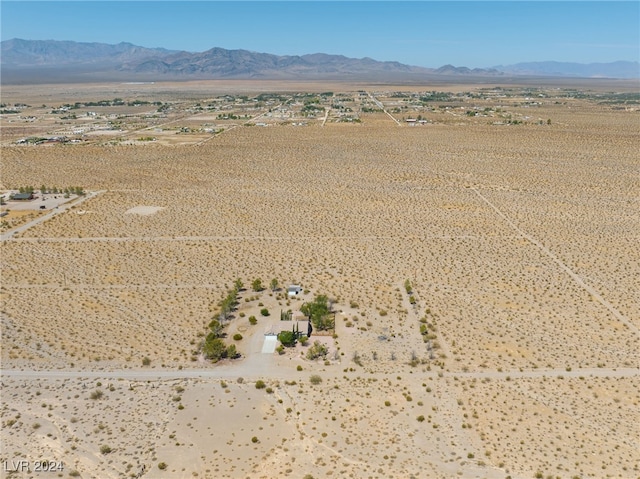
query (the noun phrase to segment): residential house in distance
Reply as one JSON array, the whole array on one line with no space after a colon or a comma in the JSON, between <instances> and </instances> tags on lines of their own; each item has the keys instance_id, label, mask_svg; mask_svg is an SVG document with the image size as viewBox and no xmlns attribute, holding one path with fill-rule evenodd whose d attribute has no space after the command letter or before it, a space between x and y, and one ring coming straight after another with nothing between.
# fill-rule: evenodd
<instances>
[{"instance_id":1,"label":"residential house in distance","mask_svg":"<svg viewBox=\"0 0 640 479\"><path fill-rule=\"evenodd\" d=\"M10 200L21 201L27 201L35 199L33 193L25 192L27 193L16 193L10 196Z\"/></svg>"}]
</instances>

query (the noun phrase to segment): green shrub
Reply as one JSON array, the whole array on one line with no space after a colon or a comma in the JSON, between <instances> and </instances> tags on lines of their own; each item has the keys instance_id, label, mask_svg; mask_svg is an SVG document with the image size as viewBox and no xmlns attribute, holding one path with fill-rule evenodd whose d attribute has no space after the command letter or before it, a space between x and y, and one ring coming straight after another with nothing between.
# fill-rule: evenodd
<instances>
[{"instance_id":1,"label":"green shrub","mask_svg":"<svg viewBox=\"0 0 640 479\"><path fill-rule=\"evenodd\" d=\"M266 317L270 315L269 310L266 308L262 308L260 311L260 313L261 315Z\"/></svg>"},{"instance_id":2,"label":"green shrub","mask_svg":"<svg viewBox=\"0 0 640 479\"><path fill-rule=\"evenodd\" d=\"M239 341L243 339L243 337L240 333L236 333L235 335L234 333L233 339L237 341Z\"/></svg>"},{"instance_id":3,"label":"green shrub","mask_svg":"<svg viewBox=\"0 0 640 479\"><path fill-rule=\"evenodd\" d=\"M283 346L288 347L294 347L297 341L295 332L290 331L283 331L278 334L277 338L281 343Z\"/></svg>"},{"instance_id":4,"label":"green shrub","mask_svg":"<svg viewBox=\"0 0 640 479\"><path fill-rule=\"evenodd\" d=\"M167 464L165 462L161 462L158 464L158 468L161 470L165 470L167 468Z\"/></svg>"},{"instance_id":5,"label":"green shrub","mask_svg":"<svg viewBox=\"0 0 640 479\"><path fill-rule=\"evenodd\" d=\"M262 389L266 388L266 385L264 381L262 380L257 380L255 384L255 388L258 389Z\"/></svg>"},{"instance_id":6,"label":"green shrub","mask_svg":"<svg viewBox=\"0 0 640 479\"><path fill-rule=\"evenodd\" d=\"M256 317L252 315L252 316L249 317L249 321L251 325L255 325L257 322L257 321Z\"/></svg>"},{"instance_id":7,"label":"green shrub","mask_svg":"<svg viewBox=\"0 0 640 479\"><path fill-rule=\"evenodd\" d=\"M110 446L106 445L102 445L100 448L100 453L104 455L108 454L112 452L112 448Z\"/></svg>"},{"instance_id":8,"label":"green shrub","mask_svg":"<svg viewBox=\"0 0 640 479\"><path fill-rule=\"evenodd\" d=\"M310 381L313 385L317 385L321 383L322 382L322 378L318 375L313 375L310 377Z\"/></svg>"},{"instance_id":9,"label":"green shrub","mask_svg":"<svg viewBox=\"0 0 640 479\"><path fill-rule=\"evenodd\" d=\"M323 344L316 340L312 346L307 350L306 358L310 360L314 360L320 358L320 357L325 358L328 353L327 347Z\"/></svg>"},{"instance_id":10,"label":"green shrub","mask_svg":"<svg viewBox=\"0 0 640 479\"><path fill-rule=\"evenodd\" d=\"M230 344L232 345L227 346L226 350L226 354L225 352L227 358L234 359L240 356L234 344Z\"/></svg>"},{"instance_id":11,"label":"green shrub","mask_svg":"<svg viewBox=\"0 0 640 479\"><path fill-rule=\"evenodd\" d=\"M150 358L146 357L145 356L142 360L142 365L144 366L148 366L152 363L151 362Z\"/></svg>"}]
</instances>

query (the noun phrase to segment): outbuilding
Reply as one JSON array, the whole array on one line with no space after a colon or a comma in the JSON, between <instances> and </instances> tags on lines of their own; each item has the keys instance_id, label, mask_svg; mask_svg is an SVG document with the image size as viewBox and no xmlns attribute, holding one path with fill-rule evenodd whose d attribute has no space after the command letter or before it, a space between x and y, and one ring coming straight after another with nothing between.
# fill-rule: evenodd
<instances>
[{"instance_id":1,"label":"outbuilding","mask_svg":"<svg viewBox=\"0 0 640 479\"><path fill-rule=\"evenodd\" d=\"M287 295L290 297L294 297L300 295L303 291L301 286L297 285L289 285L287 289Z\"/></svg>"}]
</instances>

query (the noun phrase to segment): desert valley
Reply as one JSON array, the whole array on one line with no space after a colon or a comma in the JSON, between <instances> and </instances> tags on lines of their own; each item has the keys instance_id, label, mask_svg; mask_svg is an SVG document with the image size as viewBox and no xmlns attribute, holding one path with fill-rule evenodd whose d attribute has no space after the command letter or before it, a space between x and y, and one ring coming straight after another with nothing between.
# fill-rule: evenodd
<instances>
[{"instance_id":1,"label":"desert valley","mask_svg":"<svg viewBox=\"0 0 640 479\"><path fill-rule=\"evenodd\" d=\"M0 116L1 270L1 419L0 477L165 478L640 478L640 248L640 96L634 81L564 79L557 82L413 85L236 81L160 82L3 86ZM305 307L327 297L332 325L280 348L277 333L306 327Z\"/></svg>"}]
</instances>

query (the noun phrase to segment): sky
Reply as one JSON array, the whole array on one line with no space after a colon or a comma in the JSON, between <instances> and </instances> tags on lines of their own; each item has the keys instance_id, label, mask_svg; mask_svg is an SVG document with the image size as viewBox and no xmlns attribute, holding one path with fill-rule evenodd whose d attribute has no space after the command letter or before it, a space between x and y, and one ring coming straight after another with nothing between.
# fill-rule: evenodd
<instances>
[{"instance_id":1,"label":"sky","mask_svg":"<svg viewBox=\"0 0 640 479\"><path fill-rule=\"evenodd\" d=\"M0 0L1 39L62 40L116 44L124 41L141 46L200 52L216 47L247 50L282 55L298 55L322 52L356 58L369 57L379 61L396 61L411 65L436 68L446 64L480 68L534 61L553 61L586 63L640 60L640 5L639 1L411 1L404 2L394 1L168 1L10 1Z\"/></svg>"}]
</instances>

